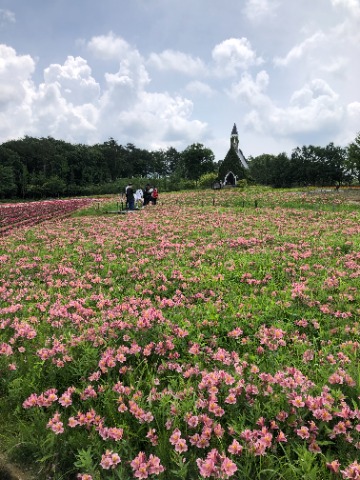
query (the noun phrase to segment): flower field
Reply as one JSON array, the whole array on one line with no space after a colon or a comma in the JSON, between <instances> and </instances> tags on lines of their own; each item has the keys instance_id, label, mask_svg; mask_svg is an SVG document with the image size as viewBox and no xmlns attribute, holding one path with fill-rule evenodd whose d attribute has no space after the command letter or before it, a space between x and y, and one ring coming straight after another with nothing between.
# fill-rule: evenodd
<instances>
[{"instance_id":1,"label":"flower field","mask_svg":"<svg viewBox=\"0 0 360 480\"><path fill-rule=\"evenodd\" d=\"M42 220L38 225L12 229L0 238L0 407L2 412L1 449L20 465L30 464L37 479L125 480L146 478L163 480L236 479L297 480L360 479L360 359L360 206L342 196L252 189L242 191L235 189L207 192L162 194L159 205L123 216L85 210L71 217ZM116 203L115 197L102 205L111 211Z\"/></svg>"},{"instance_id":2,"label":"flower field","mask_svg":"<svg viewBox=\"0 0 360 480\"><path fill-rule=\"evenodd\" d=\"M35 202L20 203L0 204L0 235L9 234L15 229L22 227L30 227L38 224L46 220L58 218L62 218L69 215L76 210L92 203L93 199L84 199L58 200L51 200Z\"/></svg>"}]
</instances>

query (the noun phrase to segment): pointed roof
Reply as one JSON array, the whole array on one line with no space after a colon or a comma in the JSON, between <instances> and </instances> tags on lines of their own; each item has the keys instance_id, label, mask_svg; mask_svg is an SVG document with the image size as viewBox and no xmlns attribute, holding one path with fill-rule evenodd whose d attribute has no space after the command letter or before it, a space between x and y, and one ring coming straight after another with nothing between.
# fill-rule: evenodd
<instances>
[{"instance_id":1,"label":"pointed roof","mask_svg":"<svg viewBox=\"0 0 360 480\"><path fill-rule=\"evenodd\" d=\"M234 123L231 134L231 136L230 140L231 146L235 151L240 161L243 168L248 169L249 167L242 151L239 147L238 142L238 138L236 138L236 144L233 143L233 138L234 136L238 137L238 133L237 128L235 123Z\"/></svg>"}]
</instances>

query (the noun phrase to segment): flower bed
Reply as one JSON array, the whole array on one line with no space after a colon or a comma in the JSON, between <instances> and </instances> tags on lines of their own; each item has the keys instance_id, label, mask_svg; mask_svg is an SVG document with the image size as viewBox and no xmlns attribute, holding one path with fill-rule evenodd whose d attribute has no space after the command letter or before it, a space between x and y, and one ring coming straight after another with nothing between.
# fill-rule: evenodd
<instances>
[{"instance_id":1,"label":"flower bed","mask_svg":"<svg viewBox=\"0 0 360 480\"><path fill-rule=\"evenodd\" d=\"M46 220L64 217L83 207L87 206L93 202L93 199L84 199L52 200L22 203L0 204L0 234L8 234L13 230L23 226L30 227L36 225Z\"/></svg>"},{"instance_id":2,"label":"flower bed","mask_svg":"<svg viewBox=\"0 0 360 480\"><path fill-rule=\"evenodd\" d=\"M11 451L38 461L45 478L117 479L144 478L174 479L219 478L327 479L336 478L359 478L360 419L359 400L359 320L360 232L358 211L325 211L305 209L300 198L297 208L282 208L280 199L271 192L261 194L261 208L254 208L251 193L220 191L215 203L204 193L199 202L193 193L162 196L163 206L149 207L135 215L68 218L31 229L25 229L1 239L1 300L0 345L2 412L16 434ZM283 203L293 201L289 194L281 193ZM240 207L245 200L250 208Z\"/></svg>"}]
</instances>

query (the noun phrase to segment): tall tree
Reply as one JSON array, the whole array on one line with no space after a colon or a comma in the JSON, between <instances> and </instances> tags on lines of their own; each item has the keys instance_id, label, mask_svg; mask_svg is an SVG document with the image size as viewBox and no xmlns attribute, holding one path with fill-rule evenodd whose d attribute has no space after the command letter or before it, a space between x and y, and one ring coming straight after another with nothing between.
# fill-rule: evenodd
<instances>
[{"instance_id":1,"label":"tall tree","mask_svg":"<svg viewBox=\"0 0 360 480\"><path fill-rule=\"evenodd\" d=\"M275 159L275 155L263 154L253 158L251 156L248 160L249 168L249 174L252 179L258 184L267 185L271 185L273 164Z\"/></svg>"},{"instance_id":2,"label":"tall tree","mask_svg":"<svg viewBox=\"0 0 360 480\"><path fill-rule=\"evenodd\" d=\"M166 175L170 175L174 173L175 173L176 170L181 170L182 157L181 153L177 151L174 147L170 147L164 152L164 156Z\"/></svg>"},{"instance_id":3,"label":"tall tree","mask_svg":"<svg viewBox=\"0 0 360 480\"><path fill-rule=\"evenodd\" d=\"M198 180L203 174L212 172L215 170L215 166L214 161L215 157L212 151L200 143L196 143L191 145L185 149L182 153L182 161L184 168L185 174L187 179L192 180Z\"/></svg>"},{"instance_id":4,"label":"tall tree","mask_svg":"<svg viewBox=\"0 0 360 480\"><path fill-rule=\"evenodd\" d=\"M347 152L347 166L350 171L356 176L359 183L360 183L360 131L353 142L349 144Z\"/></svg>"},{"instance_id":5,"label":"tall tree","mask_svg":"<svg viewBox=\"0 0 360 480\"><path fill-rule=\"evenodd\" d=\"M13 196L17 191L17 187L15 181L15 177L13 169L11 166L5 166L0 164L0 198L8 198Z\"/></svg>"},{"instance_id":6,"label":"tall tree","mask_svg":"<svg viewBox=\"0 0 360 480\"><path fill-rule=\"evenodd\" d=\"M325 147L324 152L327 179L331 185L335 184L335 185L339 186L351 180L351 176L347 169L346 162L346 149L339 146L335 146L332 142Z\"/></svg>"}]
</instances>

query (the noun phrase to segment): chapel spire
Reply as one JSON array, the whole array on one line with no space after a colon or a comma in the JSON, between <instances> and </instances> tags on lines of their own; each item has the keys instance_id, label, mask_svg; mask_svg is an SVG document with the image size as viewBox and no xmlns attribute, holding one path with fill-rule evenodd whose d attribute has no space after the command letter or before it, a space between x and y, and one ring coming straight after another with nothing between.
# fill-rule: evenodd
<instances>
[{"instance_id":1,"label":"chapel spire","mask_svg":"<svg viewBox=\"0 0 360 480\"><path fill-rule=\"evenodd\" d=\"M231 132L230 143L230 148L234 149L242 165L245 169L249 169L247 162L243 153L239 146L239 140L237 127L235 122L234 124Z\"/></svg>"},{"instance_id":2,"label":"chapel spire","mask_svg":"<svg viewBox=\"0 0 360 480\"><path fill-rule=\"evenodd\" d=\"M239 144L238 133L237 128L235 122L234 124L231 133L230 142L230 146L237 152L238 152Z\"/></svg>"}]
</instances>

